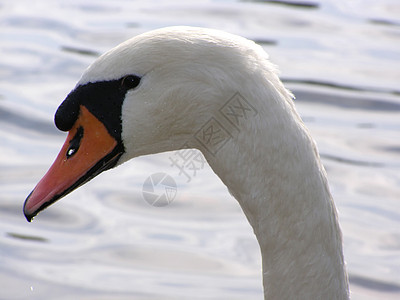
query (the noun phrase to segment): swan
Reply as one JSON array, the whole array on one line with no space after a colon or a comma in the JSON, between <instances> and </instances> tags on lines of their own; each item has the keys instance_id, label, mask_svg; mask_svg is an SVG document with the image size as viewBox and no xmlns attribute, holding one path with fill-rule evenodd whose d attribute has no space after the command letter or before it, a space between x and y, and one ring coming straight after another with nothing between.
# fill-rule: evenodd
<instances>
[{"instance_id":1,"label":"swan","mask_svg":"<svg viewBox=\"0 0 400 300\"><path fill-rule=\"evenodd\" d=\"M314 142L294 107L293 96L278 78L276 69L262 48L250 40L218 30L179 26L154 30L137 36L108 51L90 65L77 84L55 112L55 124L58 129L68 132L66 140L53 164L24 202L24 213L28 221L49 205L104 171L139 156L186 148L195 148L200 150L213 170L220 178L240 205L254 231L261 250L264 293L265 299L349 299L348 279L343 256L341 231L339 227L336 209L330 193L324 169Z\"/></svg>"}]
</instances>

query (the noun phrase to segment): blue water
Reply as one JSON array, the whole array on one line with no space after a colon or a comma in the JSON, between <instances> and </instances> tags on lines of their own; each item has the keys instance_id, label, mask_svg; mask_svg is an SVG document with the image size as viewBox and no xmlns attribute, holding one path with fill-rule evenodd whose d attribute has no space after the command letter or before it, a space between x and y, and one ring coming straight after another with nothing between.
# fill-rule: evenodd
<instances>
[{"instance_id":1,"label":"blue water","mask_svg":"<svg viewBox=\"0 0 400 300\"><path fill-rule=\"evenodd\" d=\"M156 28L172 25L188 25L218 28L253 39L262 45L281 70L281 77L296 96L296 105L318 144L339 213L353 299L400 299L400 2L396 0L337 0L298 2L294 5L264 1L78 1L2 1L0 6L0 299L262 299L261 258L254 235L238 205L207 165L188 178L170 163L174 152L143 157L105 173L40 214L33 223L27 223L22 213L23 201L51 164L66 136L52 125L55 110L80 77L85 68L100 54L132 36ZM169 174L177 183L177 194L170 206L152 208L142 195L143 184L150 175L159 172Z\"/></svg>"}]
</instances>

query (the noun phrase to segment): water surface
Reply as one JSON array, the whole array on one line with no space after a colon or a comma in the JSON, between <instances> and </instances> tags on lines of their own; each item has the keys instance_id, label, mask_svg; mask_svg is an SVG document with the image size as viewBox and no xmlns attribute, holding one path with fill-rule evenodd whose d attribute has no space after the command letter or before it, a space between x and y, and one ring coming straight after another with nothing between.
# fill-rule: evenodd
<instances>
[{"instance_id":1,"label":"water surface","mask_svg":"<svg viewBox=\"0 0 400 300\"><path fill-rule=\"evenodd\" d=\"M345 255L354 299L398 299L400 295L400 157L400 3L395 0L314 1L293 3L272 1L112 1L0 1L0 299L262 299L261 260L256 240L240 208L208 166L191 175L190 181L171 165L171 153L138 158L116 169L105 173L45 211L31 224L26 222L22 213L23 201L50 165L65 139L65 135L53 126L53 115L57 107L75 84L86 67L100 54L128 38L151 29L172 25L188 25L218 28L256 40L270 55L272 61L280 66L282 79L295 94L298 109L318 144L338 209L344 238ZM159 172L170 174L177 183L177 198L167 207L151 207L142 197L142 185L150 175Z\"/></svg>"}]
</instances>

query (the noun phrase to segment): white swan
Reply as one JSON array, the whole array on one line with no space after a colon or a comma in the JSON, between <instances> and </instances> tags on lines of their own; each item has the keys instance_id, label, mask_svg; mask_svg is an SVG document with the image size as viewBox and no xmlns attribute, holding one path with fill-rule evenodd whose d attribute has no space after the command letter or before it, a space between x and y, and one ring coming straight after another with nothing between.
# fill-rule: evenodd
<instances>
[{"instance_id":1,"label":"white swan","mask_svg":"<svg viewBox=\"0 0 400 300\"><path fill-rule=\"evenodd\" d=\"M184 27L173 27L148 32L125 42L101 56L87 69L75 88L57 110L55 121L58 128L69 132L66 142L52 166L25 201L24 212L29 221L41 210L103 171L138 156L183 148L188 146L200 149L214 171L223 181L240 204L257 237L261 250L265 299L349 299L348 284L342 252L342 240L335 208L315 145L294 107L291 93L284 88L265 52L253 42L237 36L214 30Z\"/></svg>"}]
</instances>

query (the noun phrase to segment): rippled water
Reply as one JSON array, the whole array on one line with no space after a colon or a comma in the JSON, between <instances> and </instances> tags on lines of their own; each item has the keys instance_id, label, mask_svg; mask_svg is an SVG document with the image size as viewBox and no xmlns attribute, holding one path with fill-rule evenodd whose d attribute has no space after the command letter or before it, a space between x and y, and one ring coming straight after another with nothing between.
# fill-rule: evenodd
<instances>
[{"instance_id":1,"label":"rippled water","mask_svg":"<svg viewBox=\"0 0 400 300\"><path fill-rule=\"evenodd\" d=\"M136 34L159 27L182 24L218 28L248 37L260 43L280 67L283 80L295 92L297 107L318 144L340 214L346 258L354 299L398 299L400 294L400 3L396 0L311 1L294 5L290 3L215 1L2 1L0 6L0 299L262 299L260 253L253 233L238 205L208 166L191 175L190 181L170 164L171 153L143 157L103 174L45 211L29 225L22 214L22 205L25 198L51 164L66 136L53 126L53 115L57 107L74 85L83 71L99 54ZM147 177L156 172L168 173L177 183L177 198L167 207L153 207L143 200L142 187Z\"/></svg>"}]
</instances>

